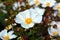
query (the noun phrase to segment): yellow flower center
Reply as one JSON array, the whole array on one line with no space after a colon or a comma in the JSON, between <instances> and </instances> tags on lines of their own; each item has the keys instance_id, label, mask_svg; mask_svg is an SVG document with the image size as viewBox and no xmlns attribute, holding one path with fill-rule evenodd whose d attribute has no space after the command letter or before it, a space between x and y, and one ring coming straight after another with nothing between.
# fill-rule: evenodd
<instances>
[{"instance_id":1,"label":"yellow flower center","mask_svg":"<svg viewBox=\"0 0 60 40\"><path fill-rule=\"evenodd\" d=\"M25 21L26 24L30 24L32 21L32 19L30 18L26 18Z\"/></svg>"},{"instance_id":2,"label":"yellow flower center","mask_svg":"<svg viewBox=\"0 0 60 40\"><path fill-rule=\"evenodd\" d=\"M4 38L5 40L9 40L9 36L7 35L8 36L4 36Z\"/></svg>"},{"instance_id":3,"label":"yellow flower center","mask_svg":"<svg viewBox=\"0 0 60 40\"><path fill-rule=\"evenodd\" d=\"M35 0L35 4L38 5L40 4L39 0Z\"/></svg>"},{"instance_id":4,"label":"yellow flower center","mask_svg":"<svg viewBox=\"0 0 60 40\"><path fill-rule=\"evenodd\" d=\"M48 8L50 6L50 2L47 2L46 5Z\"/></svg>"},{"instance_id":5,"label":"yellow flower center","mask_svg":"<svg viewBox=\"0 0 60 40\"><path fill-rule=\"evenodd\" d=\"M60 13L58 13L59 18L60 17Z\"/></svg>"},{"instance_id":6,"label":"yellow flower center","mask_svg":"<svg viewBox=\"0 0 60 40\"><path fill-rule=\"evenodd\" d=\"M55 37L58 33L59 32L53 32L53 34Z\"/></svg>"},{"instance_id":7,"label":"yellow flower center","mask_svg":"<svg viewBox=\"0 0 60 40\"><path fill-rule=\"evenodd\" d=\"M57 10L60 10L60 6L57 6Z\"/></svg>"}]
</instances>

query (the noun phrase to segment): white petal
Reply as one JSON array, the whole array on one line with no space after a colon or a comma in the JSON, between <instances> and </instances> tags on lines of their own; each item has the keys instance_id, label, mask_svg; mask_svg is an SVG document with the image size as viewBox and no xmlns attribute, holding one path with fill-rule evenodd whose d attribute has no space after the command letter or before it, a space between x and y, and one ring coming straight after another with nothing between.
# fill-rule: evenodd
<instances>
[{"instance_id":1,"label":"white petal","mask_svg":"<svg viewBox=\"0 0 60 40\"><path fill-rule=\"evenodd\" d=\"M18 12L20 13L16 15L15 22L20 24L20 23L24 22L25 16L26 15L22 12Z\"/></svg>"},{"instance_id":2,"label":"white petal","mask_svg":"<svg viewBox=\"0 0 60 40\"><path fill-rule=\"evenodd\" d=\"M14 32L15 31L10 31L9 30L8 35L12 35Z\"/></svg>"},{"instance_id":3,"label":"white petal","mask_svg":"<svg viewBox=\"0 0 60 40\"><path fill-rule=\"evenodd\" d=\"M0 32L0 36L8 35L7 34L7 30L5 29Z\"/></svg>"},{"instance_id":4,"label":"white petal","mask_svg":"<svg viewBox=\"0 0 60 40\"><path fill-rule=\"evenodd\" d=\"M20 7L21 6L19 1L18 3L18 7Z\"/></svg>"},{"instance_id":5,"label":"white petal","mask_svg":"<svg viewBox=\"0 0 60 40\"><path fill-rule=\"evenodd\" d=\"M36 10L32 8L30 9L31 15L32 20L34 18L38 15L36 11L34 11Z\"/></svg>"},{"instance_id":6,"label":"white petal","mask_svg":"<svg viewBox=\"0 0 60 40\"><path fill-rule=\"evenodd\" d=\"M14 7L13 6L13 10L16 10L18 8Z\"/></svg>"},{"instance_id":7,"label":"white petal","mask_svg":"<svg viewBox=\"0 0 60 40\"><path fill-rule=\"evenodd\" d=\"M58 30L58 36L60 36L60 30Z\"/></svg>"},{"instance_id":8,"label":"white petal","mask_svg":"<svg viewBox=\"0 0 60 40\"><path fill-rule=\"evenodd\" d=\"M30 13L31 15L30 10L28 10L24 11L24 12L26 16L26 18L30 18Z\"/></svg>"},{"instance_id":9,"label":"white petal","mask_svg":"<svg viewBox=\"0 0 60 40\"><path fill-rule=\"evenodd\" d=\"M21 23L24 21L19 18L15 18L15 22L20 24Z\"/></svg>"},{"instance_id":10,"label":"white petal","mask_svg":"<svg viewBox=\"0 0 60 40\"><path fill-rule=\"evenodd\" d=\"M17 36L13 34L11 36L10 34L10 39L16 38Z\"/></svg>"},{"instance_id":11,"label":"white petal","mask_svg":"<svg viewBox=\"0 0 60 40\"><path fill-rule=\"evenodd\" d=\"M33 19L33 22L38 23L40 23L42 20L42 16L38 15Z\"/></svg>"},{"instance_id":12,"label":"white petal","mask_svg":"<svg viewBox=\"0 0 60 40\"><path fill-rule=\"evenodd\" d=\"M52 35L51 30L52 29L48 28L48 32L52 37L53 35L53 33Z\"/></svg>"},{"instance_id":13,"label":"white petal","mask_svg":"<svg viewBox=\"0 0 60 40\"><path fill-rule=\"evenodd\" d=\"M54 0L44 0L42 3L42 7L46 7L46 3L49 2L50 2L50 6L48 7L51 7L55 5L56 1Z\"/></svg>"},{"instance_id":14,"label":"white petal","mask_svg":"<svg viewBox=\"0 0 60 40\"><path fill-rule=\"evenodd\" d=\"M53 21L49 24L51 25L55 25L56 23L57 22Z\"/></svg>"},{"instance_id":15,"label":"white petal","mask_svg":"<svg viewBox=\"0 0 60 40\"><path fill-rule=\"evenodd\" d=\"M52 7L57 3L52 2L50 5L50 7Z\"/></svg>"},{"instance_id":16,"label":"white petal","mask_svg":"<svg viewBox=\"0 0 60 40\"><path fill-rule=\"evenodd\" d=\"M44 4L42 4L42 7L46 7L46 5Z\"/></svg>"},{"instance_id":17,"label":"white petal","mask_svg":"<svg viewBox=\"0 0 60 40\"><path fill-rule=\"evenodd\" d=\"M28 0L29 5L34 5L35 4L34 0Z\"/></svg>"},{"instance_id":18,"label":"white petal","mask_svg":"<svg viewBox=\"0 0 60 40\"><path fill-rule=\"evenodd\" d=\"M16 10L19 6L20 8L20 2L15 2L13 5L13 10Z\"/></svg>"},{"instance_id":19,"label":"white petal","mask_svg":"<svg viewBox=\"0 0 60 40\"><path fill-rule=\"evenodd\" d=\"M58 32L58 29L53 28L53 27L52 25L49 29L48 27L48 33L52 36L56 36L52 34L54 33L52 32Z\"/></svg>"},{"instance_id":20,"label":"white petal","mask_svg":"<svg viewBox=\"0 0 60 40\"><path fill-rule=\"evenodd\" d=\"M25 5L24 1L21 5L21 6L25 6Z\"/></svg>"},{"instance_id":21,"label":"white petal","mask_svg":"<svg viewBox=\"0 0 60 40\"><path fill-rule=\"evenodd\" d=\"M54 14L54 16L57 16L57 11L55 11Z\"/></svg>"},{"instance_id":22,"label":"white petal","mask_svg":"<svg viewBox=\"0 0 60 40\"><path fill-rule=\"evenodd\" d=\"M35 7L35 11L39 14L37 15L43 15L45 11L45 9L42 9L38 7Z\"/></svg>"},{"instance_id":23,"label":"white petal","mask_svg":"<svg viewBox=\"0 0 60 40\"><path fill-rule=\"evenodd\" d=\"M18 7L18 3L16 1L13 5L13 9L16 10Z\"/></svg>"},{"instance_id":24,"label":"white petal","mask_svg":"<svg viewBox=\"0 0 60 40\"><path fill-rule=\"evenodd\" d=\"M28 29L34 26L34 23L29 24L29 25L24 23L20 25L22 26L22 27L26 29Z\"/></svg>"}]
</instances>

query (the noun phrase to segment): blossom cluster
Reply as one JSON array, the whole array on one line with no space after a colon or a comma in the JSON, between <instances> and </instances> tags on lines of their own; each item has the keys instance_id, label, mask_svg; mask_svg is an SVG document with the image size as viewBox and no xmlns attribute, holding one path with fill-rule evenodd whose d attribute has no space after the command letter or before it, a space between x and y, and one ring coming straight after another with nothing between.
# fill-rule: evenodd
<instances>
[{"instance_id":1,"label":"blossom cluster","mask_svg":"<svg viewBox=\"0 0 60 40\"><path fill-rule=\"evenodd\" d=\"M52 8L53 12L51 13L53 16L54 17L59 17L60 19L60 2L58 3L57 4L56 0L26 0L27 3L28 1L28 4L25 3L25 1L20 2L21 1L17 1L13 3L12 8L15 12L18 8L18 13L15 17L14 19L15 23L14 24L13 23L11 27L11 25L9 25L9 29L12 29L12 26L18 25L16 24L21 24L21 27L26 29L33 28L35 24L39 24L43 22L41 21L45 22L43 21L44 19L46 23L49 21L46 19L44 18L47 18L47 16L45 17L46 12L45 14L46 10L46 8ZM48 32L50 36L60 36L60 21L56 21L52 18L54 20L51 21L49 20L50 21L49 24L46 25L50 25L50 27L48 27ZM18 37L17 36L13 34L13 31L7 32L9 30L7 28L5 29L4 30L0 32L0 38L4 40L8 40L14 38ZM6 9L6 5L5 7L4 3L0 3L0 7L3 7L3 9L0 9L1 11L7 14L8 12L4 9ZM27 5L32 6L30 8L23 11L19 11L22 9L19 7L23 6L26 7L26 5ZM48 15L48 19L50 19L49 14L49 13L46 14ZM47 11L49 12L49 10ZM41 6L41 7L40 8L40 6ZM46 22L46 20L47 20L47 21Z\"/></svg>"}]
</instances>

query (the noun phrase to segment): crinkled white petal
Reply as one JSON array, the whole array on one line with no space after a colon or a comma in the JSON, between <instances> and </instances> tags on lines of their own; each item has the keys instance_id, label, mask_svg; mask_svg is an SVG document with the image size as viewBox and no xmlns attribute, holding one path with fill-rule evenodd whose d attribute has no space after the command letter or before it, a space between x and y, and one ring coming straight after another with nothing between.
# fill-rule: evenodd
<instances>
[{"instance_id":1,"label":"crinkled white petal","mask_svg":"<svg viewBox=\"0 0 60 40\"><path fill-rule=\"evenodd\" d=\"M55 11L54 14L54 16L57 16L57 11Z\"/></svg>"},{"instance_id":2,"label":"crinkled white petal","mask_svg":"<svg viewBox=\"0 0 60 40\"><path fill-rule=\"evenodd\" d=\"M57 22L53 21L49 24L51 25L55 25L56 23Z\"/></svg>"},{"instance_id":3,"label":"crinkled white petal","mask_svg":"<svg viewBox=\"0 0 60 40\"><path fill-rule=\"evenodd\" d=\"M35 23L40 23L42 20L42 16L38 15L33 19L34 24Z\"/></svg>"},{"instance_id":4,"label":"crinkled white petal","mask_svg":"<svg viewBox=\"0 0 60 40\"><path fill-rule=\"evenodd\" d=\"M58 36L60 36L60 30L58 30Z\"/></svg>"},{"instance_id":5,"label":"crinkled white petal","mask_svg":"<svg viewBox=\"0 0 60 40\"><path fill-rule=\"evenodd\" d=\"M15 10L22 5L19 4L21 3L19 2L15 2L13 5L13 10Z\"/></svg>"},{"instance_id":6,"label":"crinkled white petal","mask_svg":"<svg viewBox=\"0 0 60 40\"><path fill-rule=\"evenodd\" d=\"M22 12L18 12L20 13L16 15L15 22L20 24L20 23L24 22L25 16L26 15Z\"/></svg>"},{"instance_id":7,"label":"crinkled white petal","mask_svg":"<svg viewBox=\"0 0 60 40\"><path fill-rule=\"evenodd\" d=\"M5 29L3 30L2 31L2 36L7 35L7 30Z\"/></svg>"},{"instance_id":8,"label":"crinkled white petal","mask_svg":"<svg viewBox=\"0 0 60 40\"><path fill-rule=\"evenodd\" d=\"M23 22L23 20L19 18L16 17L15 20L15 22L19 24Z\"/></svg>"},{"instance_id":9,"label":"crinkled white petal","mask_svg":"<svg viewBox=\"0 0 60 40\"><path fill-rule=\"evenodd\" d=\"M53 28L53 27L52 25L49 29L48 27L48 33L52 36L56 36L52 34L54 33L52 32L58 32L58 29Z\"/></svg>"},{"instance_id":10,"label":"crinkled white petal","mask_svg":"<svg viewBox=\"0 0 60 40\"><path fill-rule=\"evenodd\" d=\"M34 5L35 4L34 0L28 0L29 5Z\"/></svg>"},{"instance_id":11,"label":"crinkled white petal","mask_svg":"<svg viewBox=\"0 0 60 40\"><path fill-rule=\"evenodd\" d=\"M26 3L22 2L21 6L25 6L25 4Z\"/></svg>"},{"instance_id":12,"label":"crinkled white petal","mask_svg":"<svg viewBox=\"0 0 60 40\"><path fill-rule=\"evenodd\" d=\"M17 36L13 34L8 36L10 36L10 39L16 38Z\"/></svg>"},{"instance_id":13,"label":"crinkled white petal","mask_svg":"<svg viewBox=\"0 0 60 40\"><path fill-rule=\"evenodd\" d=\"M52 2L50 6L51 7L52 7L57 3L54 3Z\"/></svg>"},{"instance_id":14,"label":"crinkled white petal","mask_svg":"<svg viewBox=\"0 0 60 40\"><path fill-rule=\"evenodd\" d=\"M18 5L16 1L13 5L13 10L16 10L18 7Z\"/></svg>"},{"instance_id":15,"label":"crinkled white petal","mask_svg":"<svg viewBox=\"0 0 60 40\"><path fill-rule=\"evenodd\" d=\"M48 30L49 35L53 36L52 32L51 34L51 29L49 27Z\"/></svg>"},{"instance_id":16,"label":"crinkled white petal","mask_svg":"<svg viewBox=\"0 0 60 40\"><path fill-rule=\"evenodd\" d=\"M42 4L42 7L46 7L46 5L44 4Z\"/></svg>"},{"instance_id":17,"label":"crinkled white petal","mask_svg":"<svg viewBox=\"0 0 60 40\"><path fill-rule=\"evenodd\" d=\"M30 14L31 14L30 10L25 10L24 13L26 15L23 15L27 17L25 18L30 18Z\"/></svg>"},{"instance_id":18,"label":"crinkled white petal","mask_svg":"<svg viewBox=\"0 0 60 40\"><path fill-rule=\"evenodd\" d=\"M34 25L34 23L29 24L29 25L25 23L22 23L21 26L26 29L32 28Z\"/></svg>"},{"instance_id":19,"label":"crinkled white petal","mask_svg":"<svg viewBox=\"0 0 60 40\"><path fill-rule=\"evenodd\" d=\"M0 32L0 37L7 33L7 30L5 29Z\"/></svg>"},{"instance_id":20,"label":"crinkled white petal","mask_svg":"<svg viewBox=\"0 0 60 40\"><path fill-rule=\"evenodd\" d=\"M14 32L15 31L10 31L9 30L8 35L12 35Z\"/></svg>"},{"instance_id":21,"label":"crinkled white petal","mask_svg":"<svg viewBox=\"0 0 60 40\"><path fill-rule=\"evenodd\" d=\"M35 11L36 11L38 15L43 15L45 11L45 9L42 9L38 7L35 7Z\"/></svg>"},{"instance_id":22,"label":"crinkled white petal","mask_svg":"<svg viewBox=\"0 0 60 40\"><path fill-rule=\"evenodd\" d=\"M3 37L6 35L7 35L7 30L5 29L1 31L0 34L0 38L3 40L5 39Z\"/></svg>"},{"instance_id":23,"label":"crinkled white petal","mask_svg":"<svg viewBox=\"0 0 60 40\"><path fill-rule=\"evenodd\" d=\"M36 9L32 9L32 7L30 10L31 14L31 18L33 19L39 14L34 10Z\"/></svg>"}]
</instances>

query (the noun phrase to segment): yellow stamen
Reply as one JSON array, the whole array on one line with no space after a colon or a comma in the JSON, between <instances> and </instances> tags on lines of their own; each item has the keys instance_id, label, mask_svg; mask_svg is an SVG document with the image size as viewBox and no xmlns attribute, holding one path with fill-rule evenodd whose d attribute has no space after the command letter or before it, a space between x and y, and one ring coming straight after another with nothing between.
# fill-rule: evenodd
<instances>
[{"instance_id":1,"label":"yellow stamen","mask_svg":"<svg viewBox=\"0 0 60 40\"><path fill-rule=\"evenodd\" d=\"M58 33L59 32L53 32L53 34L55 37Z\"/></svg>"},{"instance_id":2,"label":"yellow stamen","mask_svg":"<svg viewBox=\"0 0 60 40\"><path fill-rule=\"evenodd\" d=\"M57 10L60 10L60 6L57 6Z\"/></svg>"},{"instance_id":3,"label":"yellow stamen","mask_svg":"<svg viewBox=\"0 0 60 40\"><path fill-rule=\"evenodd\" d=\"M46 5L48 8L50 6L50 2L47 2Z\"/></svg>"},{"instance_id":4,"label":"yellow stamen","mask_svg":"<svg viewBox=\"0 0 60 40\"><path fill-rule=\"evenodd\" d=\"M4 38L5 40L9 40L9 36L7 35L8 36L4 36Z\"/></svg>"},{"instance_id":5,"label":"yellow stamen","mask_svg":"<svg viewBox=\"0 0 60 40\"><path fill-rule=\"evenodd\" d=\"M35 4L38 5L40 4L39 0L35 0Z\"/></svg>"},{"instance_id":6,"label":"yellow stamen","mask_svg":"<svg viewBox=\"0 0 60 40\"><path fill-rule=\"evenodd\" d=\"M30 18L26 18L25 21L26 24L30 24L32 21L32 19Z\"/></svg>"}]
</instances>

